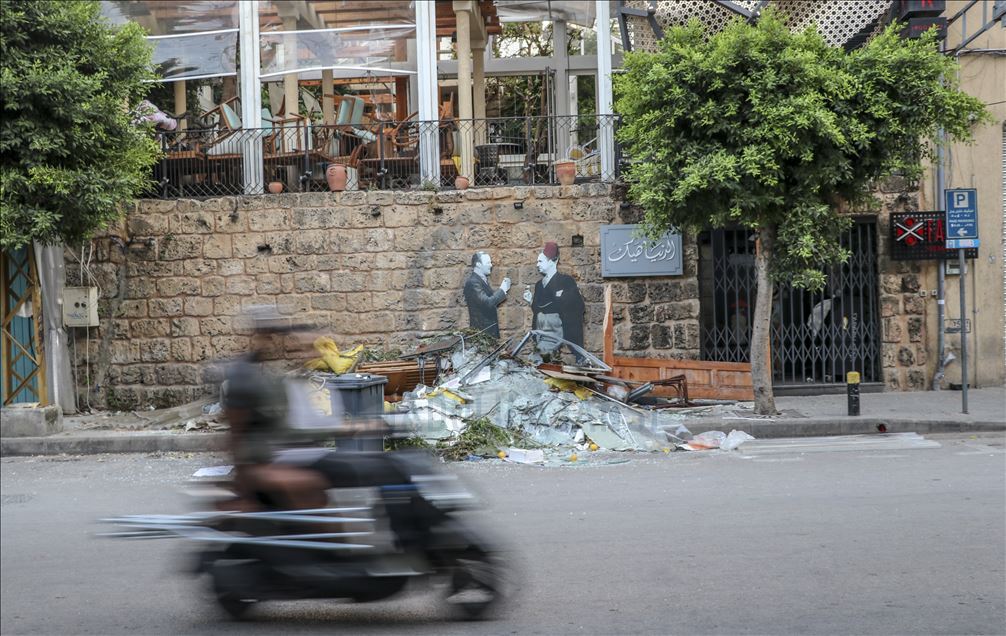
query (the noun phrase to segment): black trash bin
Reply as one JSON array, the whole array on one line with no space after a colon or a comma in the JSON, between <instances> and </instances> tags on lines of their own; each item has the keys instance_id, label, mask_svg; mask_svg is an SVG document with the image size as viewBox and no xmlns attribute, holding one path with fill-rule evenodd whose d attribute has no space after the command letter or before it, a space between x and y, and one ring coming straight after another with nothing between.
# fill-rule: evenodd
<instances>
[{"instance_id":1,"label":"black trash bin","mask_svg":"<svg viewBox=\"0 0 1006 636\"><path fill-rule=\"evenodd\" d=\"M336 409L342 409L340 415L347 419L366 418L380 418L384 413L384 386L388 381L386 376L358 373L350 373L329 377L326 381L326 386L332 393L333 415L337 414ZM359 436L339 441L337 447L344 450L377 451L383 450L383 436L380 432L369 436ZM334 399L337 391L340 400Z\"/></svg>"}]
</instances>

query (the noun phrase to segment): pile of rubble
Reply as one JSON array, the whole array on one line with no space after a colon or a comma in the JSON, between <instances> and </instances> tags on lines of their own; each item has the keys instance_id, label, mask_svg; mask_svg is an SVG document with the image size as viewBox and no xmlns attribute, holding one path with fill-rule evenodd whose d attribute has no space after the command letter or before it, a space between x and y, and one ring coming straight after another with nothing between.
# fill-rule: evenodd
<instances>
[{"instance_id":1,"label":"pile of rubble","mask_svg":"<svg viewBox=\"0 0 1006 636\"><path fill-rule=\"evenodd\" d=\"M684 445L692 438L684 424L685 414L671 411L670 406L689 407L686 391L676 401L651 397L652 384L627 382L611 375L611 368L599 359L575 345L571 347L578 360L575 365L543 364L533 350L526 358L520 355L529 341L542 336L537 332L531 332L514 346L508 342L488 352L466 346L460 338L426 348L436 350L435 368L441 371L430 385L422 384L402 393L399 401L388 405L386 420L400 430L405 430L431 444L448 445L462 434L471 422L486 420L532 448L568 450L666 450Z\"/></svg>"}]
</instances>

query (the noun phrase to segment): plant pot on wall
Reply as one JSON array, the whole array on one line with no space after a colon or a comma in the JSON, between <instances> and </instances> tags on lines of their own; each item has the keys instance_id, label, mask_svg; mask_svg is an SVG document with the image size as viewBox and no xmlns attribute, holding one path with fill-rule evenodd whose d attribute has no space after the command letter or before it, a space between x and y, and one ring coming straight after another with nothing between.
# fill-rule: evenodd
<instances>
[{"instance_id":1,"label":"plant pot on wall","mask_svg":"<svg viewBox=\"0 0 1006 636\"><path fill-rule=\"evenodd\" d=\"M267 186L268 191L273 194L278 194L282 192L284 188L284 184L279 181L270 181Z\"/></svg>"},{"instance_id":2,"label":"plant pot on wall","mask_svg":"<svg viewBox=\"0 0 1006 636\"><path fill-rule=\"evenodd\" d=\"M336 192L345 190L347 185L348 177L347 167L342 164L331 163L326 170L326 180L331 191Z\"/></svg>"},{"instance_id":3,"label":"plant pot on wall","mask_svg":"<svg viewBox=\"0 0 1006 636\"><path fill-rule=\"evenodd\" d=\"M455 179L455 188L458 190L466 190L469 186L469 179L466 177L458 175Z\"/></svg>"},{"instance_id":4,"label":"plant pot on wall","mask_svg":"<svg viewBox=\"0 0 1006 636\"><path fill-rule=\"evenodd\" d=\"M572 185L575 181L576 177L576 166L575 162L569 161L561 161L563 162L558 162L554 165L556 177L560 184L566 186Z\"/></svg>"}]
</instances>

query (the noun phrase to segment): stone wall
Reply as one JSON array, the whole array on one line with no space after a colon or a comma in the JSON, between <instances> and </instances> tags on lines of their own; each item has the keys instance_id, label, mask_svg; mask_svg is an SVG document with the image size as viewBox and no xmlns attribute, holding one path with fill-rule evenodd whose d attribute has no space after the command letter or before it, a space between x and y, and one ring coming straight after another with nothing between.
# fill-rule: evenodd
<instances>
[{"instance_id":1,"label":"stone wall","mask_svg":"<svg viewBox=\"0 0 1006 636\"><path fill-rule=\"evenodd\" d=\"M916 211L920 210L919 193L897 178L883 184L875 194L881 204L878 216L878 268L880 272L881 344L881 374L887 390L925 390L927 386L927 366L931 346L935 352L935 343L929 342L926 323L927 299L919 294L925 287L926 271L936 266L927 261L895 261L890 259L889 218L890 213Z\"/></svg>"},{"instance_id":2,"label":"stone wall","mask_svg":"<svg viewBox=\"0 0 1006 636\"><path fill-rule=\"evenodd\" d=\"M620 354L698 358L698 297L695 241L686 236L684 276L631 280L600 278L599 226L607 223L635 222L633 210L623 210L610 188L599 183L565 187L471 189L464 192L372 192L318 193L176 201L143 200L136 203L121 226L94 241L95 255L82 277L76 254L68 256L68 282L91 281L101 288L100 327L91 330L87 345L77 333L78 384L90 377L90 404L115 408L176 405L213 392L220 376L217 363L246 349L249 335L239 316L251 304L278 303L298 322L313 324L347 348L359 342L392 349L415 345L418 338L468 326L461 290L473 250L487 250L494 260L493 284L509 275L515 285L499 310L502 336L521 335L531 326L530 309L521 298L523 288L540 280L534 263L544 241L555 240L560 246L559 270L575 277L586 303L585 347L601 353L604 284L613 286L616 349Z\"/></svg>"}]
</instances>

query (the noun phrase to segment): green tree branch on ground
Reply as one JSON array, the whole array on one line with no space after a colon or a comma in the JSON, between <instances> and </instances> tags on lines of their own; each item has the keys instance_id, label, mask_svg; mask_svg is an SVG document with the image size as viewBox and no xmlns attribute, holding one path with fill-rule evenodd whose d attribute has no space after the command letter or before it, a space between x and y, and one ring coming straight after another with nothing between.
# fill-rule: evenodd
<instances>
[{"instance_id":1,"label":"green tree branch on ground","mask_svg":"<svg viewBox=\"0 0 1006 636\"><path fill-rule=\"evenodd\" d=\"M902 40L894 24L861 49L849 52L828 45L813 28L793 34L771 10L755 26L738 19L717 34L709 35L697 21L668 31L657 53L635 52L625 55L625 73L616 77L617 110L624 117L619 137L633 162L628 170L629 196L644 208L646 232L658 236L673 226L688 231L737 225L755 230L757 291L750 354L757 414L775 414L769 344L773 282L817 290L825 284L824 266L849 257L838 241L851 220L840 213L840 206L870 207L872 183L896 172L917 178L941 126L951 140L970 140L972 127L988 118L981 101L960 91L953 81L955 62L937 51L934 31L919 40Z\"/></svg>"},{"instance_id":2,"label":"green tree branch on ground","mask_svg":"<svg viewBox=\"0 0 1006 636\"><path fill-rule=\"evenodd\" d=\"M151 50L139 25L132 24L115 29L100 18L97 1L0 0L0 100L3 114L0 129L0 245L4 250L19 247L32 241L77 243L120 218L123 204L144 190L159 149L145 126L134 125L131 111L145 95L149 86L143 82L151 78Z\"/></svg>"}]
</instances>

